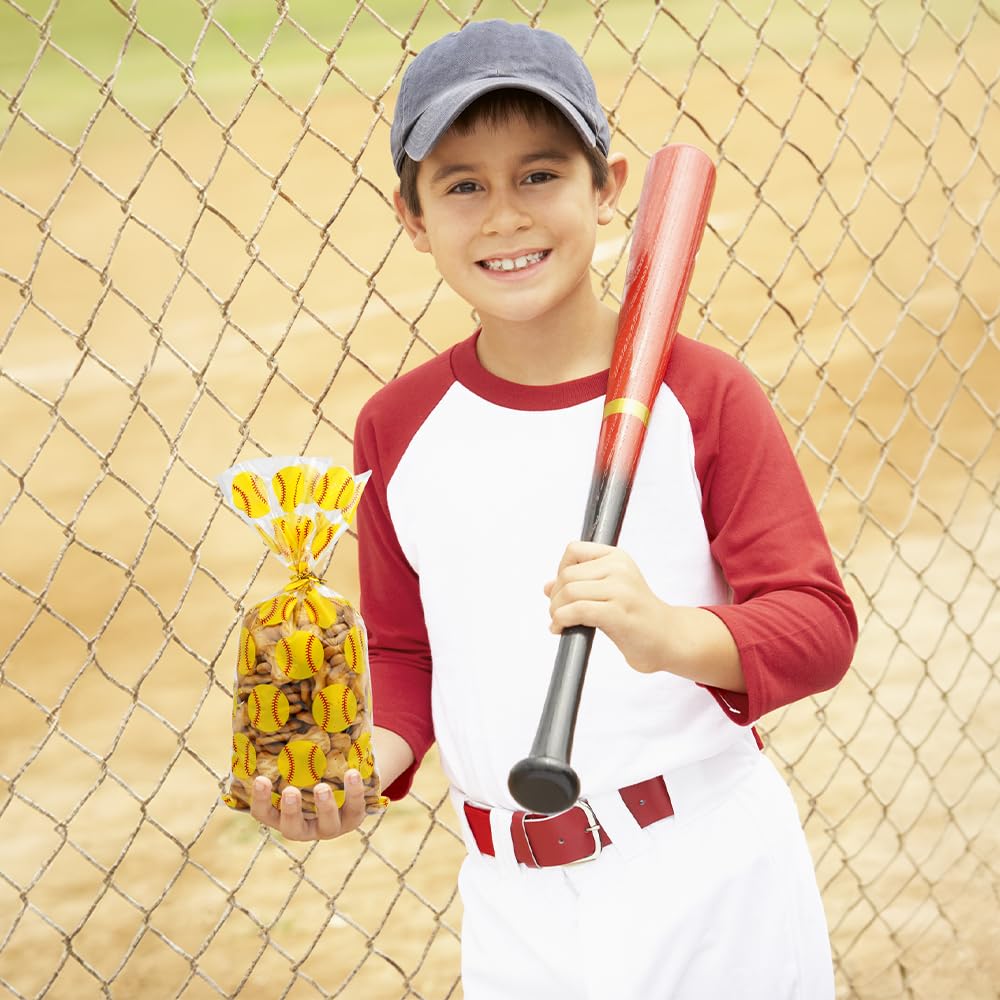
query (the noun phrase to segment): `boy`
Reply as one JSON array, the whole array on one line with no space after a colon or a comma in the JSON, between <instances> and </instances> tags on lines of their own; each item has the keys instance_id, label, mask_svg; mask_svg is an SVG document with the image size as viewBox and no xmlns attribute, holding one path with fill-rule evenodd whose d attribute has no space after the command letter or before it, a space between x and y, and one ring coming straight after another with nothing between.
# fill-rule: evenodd
<instances>
[{"instance_id":1,"label":"boy","mask_svg":"<svg viewBox=\"0 0 1000 1000\"><path fill-rule=\"evenodd\" d=\"M359 518L361 586L375 696L377 760L389 798L405 796L422 756L436 739L469 852L458 879L464 906L462 974L467 1000L832 998L833 978L825 921L810 860L791 794L756 744L751 724L767 711L836 684L850 664L857 624L804 483L773 413L748 372L718 351L679 337L651 422L618 548L576 542L603 405L617 316L593 295L589 269L598 227L611 221L629 169L622 155L608 155L609 129L588 72L567 42L542 30L492 21L473 24L426 47L404 75L390 138L400 183L396 209L417 251L431 253L442 276L476 311L481 325L473 336L375 394L358 417L355 468L373 470ZM582 783L582 804L554 818L525 817L506 789L509 769L531 747L561 630L580 623L598 628L577 726L573 762ZM280 814L270 806L267 781L259 779L253 814L294 839L330 837L358 827L364 811L358 783L349 779L342 811L317 789L317 819L303 818L295 789L287 789Z\"/></svg>"}]
</instances>

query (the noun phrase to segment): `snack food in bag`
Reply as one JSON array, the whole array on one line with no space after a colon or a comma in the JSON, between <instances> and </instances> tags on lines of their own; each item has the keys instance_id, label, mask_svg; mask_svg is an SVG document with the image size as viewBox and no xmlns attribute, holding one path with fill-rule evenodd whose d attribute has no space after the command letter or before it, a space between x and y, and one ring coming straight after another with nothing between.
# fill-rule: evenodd
<instances>
[{"instance_id":1,"label":"snack food in bag","mask_svg":"<svg viewBox=\"0 0 1000 1000\"><path fill-rule=\"evenodd\" d=\"M318 578L317 568L351 524L370 472L357 475L323 457L278 457L242 461L217 478L227 504L257 532L288 568L291 578L284 589L248 609L240 629L232 720L232 771L223 801L233 809L250 809L252 783L258 773L271 779L274 805L280 809L280 794L289 784L301 789L303 810L315 812L312 788L321 780L329 785L339 806L344 802L344 774L351 767L361 772L367 813L379 813L387 807L372 750L371 685L367 662L367 637L363 620L349 601Z\"/></svg>"}]
</instances>

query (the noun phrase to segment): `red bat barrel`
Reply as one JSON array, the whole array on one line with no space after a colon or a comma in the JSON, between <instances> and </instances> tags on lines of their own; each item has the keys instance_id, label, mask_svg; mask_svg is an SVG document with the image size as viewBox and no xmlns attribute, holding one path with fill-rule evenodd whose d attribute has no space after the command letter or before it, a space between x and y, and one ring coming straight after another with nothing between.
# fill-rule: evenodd
<instances>
[{"instance_id":1,"label":"red bat barrel","mask_svg":"<svg viewBox=\"0 0 1000 1000\"><path fill-rule=\"evenodd\" d=\"M655 153L648 166L634 230L603 419L597 453L597 470L633 480L650 411L663 378L689 286L714 187L715 167L705 154L690 145L671 145Z\"/></svg>"},{"instance_id":2,"label":"red bat barrel","mask_svg":"<svg viewBox=\"0 0 1000 1000\"><path fill-rule=\"evenodd\" d=\"M705 154L695 147L678 144L665 147L652 156L646 171L633 236L591 488L581 539L613 545L617 542L653 404L665 374L714 189L715 167ZM569 762L582 688L594 636L594 628L579 626L563 630L542 715L530 754L511 768L508 785L514 798L530 812L557 813L571 807L579 798L579 779Z\"/></svg>"}]
</instances>

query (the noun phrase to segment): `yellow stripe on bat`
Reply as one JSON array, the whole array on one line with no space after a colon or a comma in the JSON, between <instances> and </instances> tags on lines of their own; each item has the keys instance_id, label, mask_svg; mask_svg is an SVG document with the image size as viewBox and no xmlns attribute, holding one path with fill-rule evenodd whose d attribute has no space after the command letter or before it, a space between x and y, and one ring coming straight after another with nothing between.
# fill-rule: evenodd
<instances>
[{"instance_id":1,"label":"yellow stripe on bat","mask_svg":"<svg viewBox=\"0 0 1000 1000\"><path fill-rule=\"evenodd\" d=\"M643 424L648 426L651 411L642 403L635 399L620 397L606 403L603 413L604 418L614 414L626 414L636 417L641 420Z\"/></svg>"}]
</instances>

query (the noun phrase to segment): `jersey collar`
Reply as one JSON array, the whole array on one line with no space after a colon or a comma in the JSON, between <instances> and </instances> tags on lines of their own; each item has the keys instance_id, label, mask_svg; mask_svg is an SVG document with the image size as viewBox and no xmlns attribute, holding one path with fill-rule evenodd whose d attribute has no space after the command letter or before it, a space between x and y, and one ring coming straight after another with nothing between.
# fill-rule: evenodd
<instances>
[{"instance_id":1,"label":"jersey collar","mask_svg":"<svg viewBox=\"0 0 1000 1000\"><path fill-rule=\"evenodd\" d=\"M607 393L608 370L565 382L548 385L525 385L505 380L487 371L479 361L475 346L479 335L479 329L472 336L451 348L451 367L456 380L475 394L492 403L510 409L537 411L567 408L602 397Z\"/></svg>"}]
</instances>

